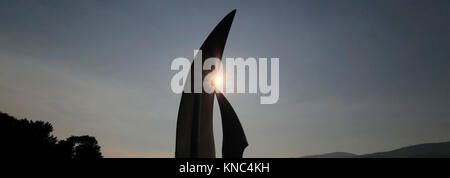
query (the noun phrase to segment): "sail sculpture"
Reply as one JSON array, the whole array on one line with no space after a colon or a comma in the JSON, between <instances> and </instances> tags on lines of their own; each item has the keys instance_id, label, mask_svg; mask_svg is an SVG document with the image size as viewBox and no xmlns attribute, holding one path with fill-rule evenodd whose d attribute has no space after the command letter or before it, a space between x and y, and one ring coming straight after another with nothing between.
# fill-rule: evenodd
<instances>
[{"instance_id":1,"label":"sail sculpture","mask_svg":"<svg viewBox=\"0 0 450 178\"><path fill-rule=\"evenodd\" d=\"M222 93L207 93L202 90L202 93L194 93L194 78L193 61L189 75L191 84L184 87L191 87L190 93L183 92L180 103L177 121L175 158L215 158L215 148L213 132L213 111L214 97L216 94L218 101L222 119L223 135L222 158L241 158L244 150L248 145L243 129L235 112L231 105ZM214 57L221 60L228 34L236 12L236 10L234 10L224 17L209 35L200 48L202 57L197 56L194 59L202 59L202 67L204 61L209 58ZM211 70L202 70L202 82L205 77Z\"/></svg>"}]
</instances>

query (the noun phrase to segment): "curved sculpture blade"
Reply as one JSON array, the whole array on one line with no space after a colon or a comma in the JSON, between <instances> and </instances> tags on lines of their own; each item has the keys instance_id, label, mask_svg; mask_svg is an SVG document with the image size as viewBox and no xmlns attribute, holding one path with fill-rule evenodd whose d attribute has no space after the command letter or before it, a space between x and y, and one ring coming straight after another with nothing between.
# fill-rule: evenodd
<instances>
[{"instance_id":1,"label":"curved sculpture blade","mask_svg":"<svg viewBox=\"0 0 450 178\"><path fill-rule=\"evenodd\" d=\"M195 158L215 158L215 151L212 120L213 110L214 94L202 93L185 93L183 92L180 104L177 121L175 158L186 158L190 157ZM236 10L234 10L223 18L210 34L199 49L202 50L202 64L207 59L213 57L220 59L221 60L227 38ZM191 91L194 91L194 70L191 70L189 75L191 79L191 86L187 85L184 87L191 87ZM202 80L210 71L202 71ZM191 64L191 69L193 68Z\"/></svg>"},{"instance_id":2,"label":"curved sculpture blade","mask_svg":"<svg viewBox=\"0 0 450 178\"><path fill-rule=\"evenodd\" d=\"M224 158L242 158L244 150L248 145L247 139L241 124L232 106L231 105L222 93L215 93L219 104L222 121L223 133L222 156Z\"/></svg>"}]
</instances>

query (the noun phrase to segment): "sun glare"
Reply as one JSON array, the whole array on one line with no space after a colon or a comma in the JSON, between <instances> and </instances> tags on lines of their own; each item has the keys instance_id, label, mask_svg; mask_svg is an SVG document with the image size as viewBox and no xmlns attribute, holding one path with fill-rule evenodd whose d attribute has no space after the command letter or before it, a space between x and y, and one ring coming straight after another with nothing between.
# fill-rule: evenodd
<instances>
[{"instance_id":1,"label":"sun glare","mask_svg":"<svg viewBox=\"0 0 450 178\"><path fill-rule=\"evenodd\" d=\"M220 85L222 81L222 78L218 76L216 76L215 78L214 76L213 85L215 86Z\"/></svg>"}]
</instances>

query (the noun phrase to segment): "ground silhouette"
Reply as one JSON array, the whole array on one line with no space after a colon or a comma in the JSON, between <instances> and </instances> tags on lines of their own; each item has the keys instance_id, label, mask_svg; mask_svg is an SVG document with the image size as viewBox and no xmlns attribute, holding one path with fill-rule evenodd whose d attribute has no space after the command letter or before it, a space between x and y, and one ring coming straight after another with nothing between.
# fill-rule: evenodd
<instances>
[{"instance_id":1,"label":"ground silhouette","mask_svg":"<svg viewBox=\"0 0 450 178\"><path fill-rule=\"evenodd\" d=\"M103 158L97 140L93 137L87 135L83 136L72 136L64 140L59 140L51 134L53 127L50 123L42 121L34 121L26 119L18 119L5 113L0 112L0 139L2 143L0 147L0 157L4 158L21 159L96 159Z\"/></svg>"}]
</instances>

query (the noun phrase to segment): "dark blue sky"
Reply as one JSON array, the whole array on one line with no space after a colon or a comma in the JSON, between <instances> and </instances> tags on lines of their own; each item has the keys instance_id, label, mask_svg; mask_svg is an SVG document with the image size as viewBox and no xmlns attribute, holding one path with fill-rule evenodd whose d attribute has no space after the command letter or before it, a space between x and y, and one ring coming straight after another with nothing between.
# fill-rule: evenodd
<instances>
[{"instance_id":1,"label":"dark blue sky","mask_svg":"<svg viewBox=\"0 0 450 178\"><path fill-rule=\"evenodd\" d=\"M0 1L0 110L16 116L52 122L56 136L63 138L73 135L89 134L97 137L106 157L172 157L174 152L176 119L180 96L170 91L170 79L176 72L170 70L170 64L175 57L192 57L193 53L223 16L233 9L238 9L224 52L224 57L280 57L280 100L275 105L259 105L259 95L228 94L229 101L233 104L246 132L250 145L243 154L248 157L292 157L310 154L339 151L362 153L387 150L410 144L450 140L450 22L450 2L445 0L352 1L348 0L282 1L115 1L19 1ZM220 114L215 109L216 148L220 152L221 133Z\"/></svg>"}]
</instances>

